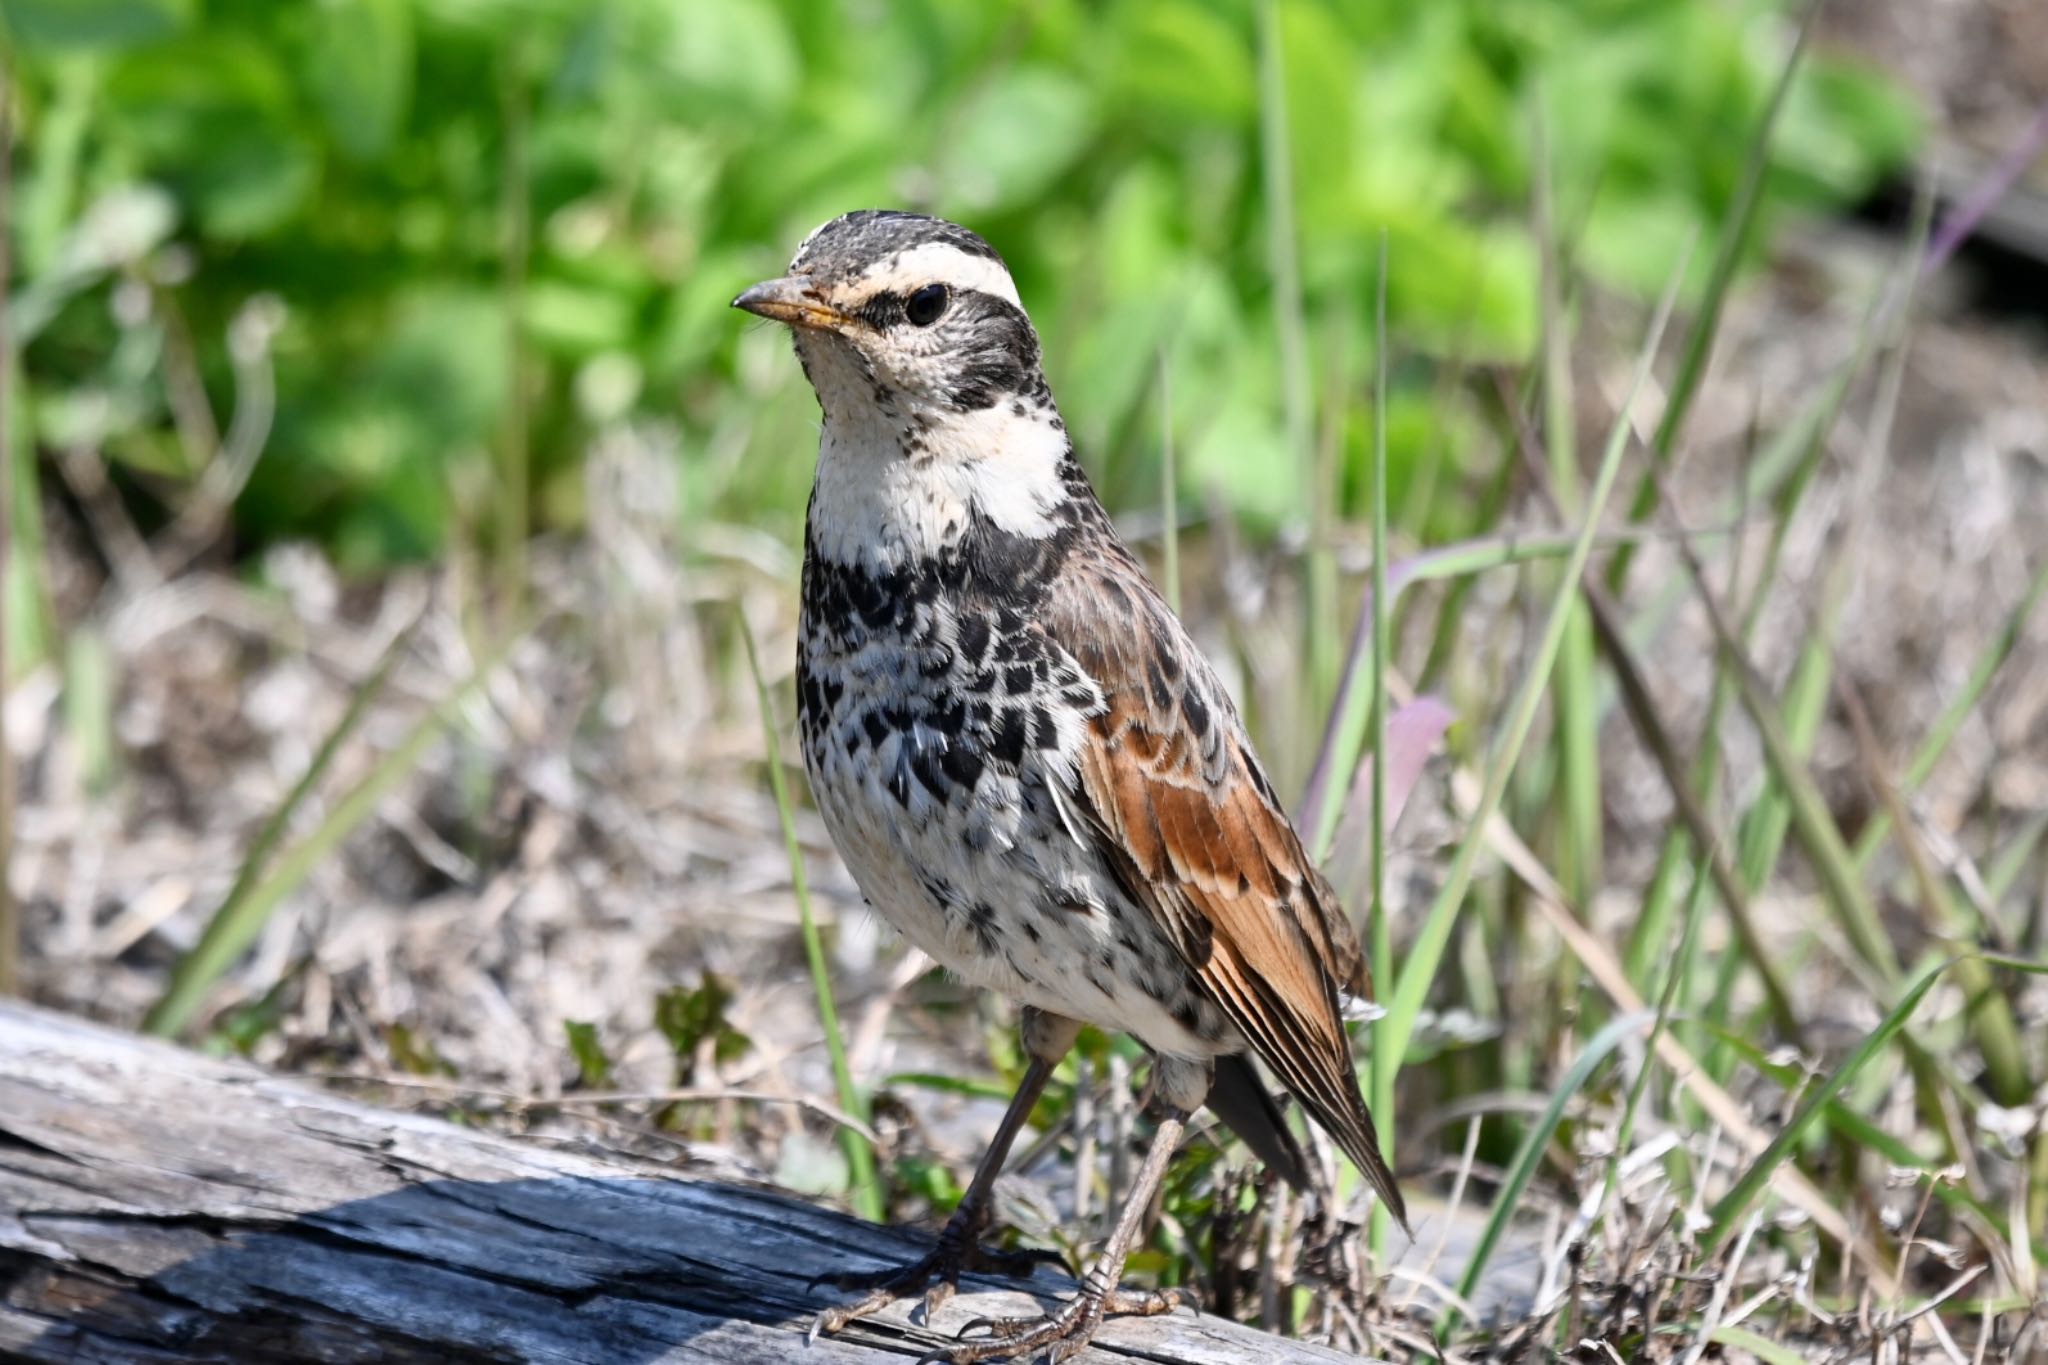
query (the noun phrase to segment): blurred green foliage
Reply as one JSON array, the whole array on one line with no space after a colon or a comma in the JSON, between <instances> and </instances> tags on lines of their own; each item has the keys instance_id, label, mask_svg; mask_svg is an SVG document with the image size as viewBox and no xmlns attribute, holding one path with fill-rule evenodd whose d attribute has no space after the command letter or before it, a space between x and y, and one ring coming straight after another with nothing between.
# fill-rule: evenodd
<instances>
[{"instance_id":1,"label":"blurred green foliage","mask_svg":"<svg viewBox=\"0 0 2048 1365\"><path fill-rule=\"evenodd\" d=\"M563 1025L567 1046L576 1063L581 1083L587 1087L600 1090L612 1089L615 1084L613 1064L603 1045L598 1024L588 1021L565 1020Z\"/></svg>"},{"instance_id":2,"label":"blurred green foliage","mask_svg":"<svg viewBox=\"0 0 2048 1365\"><path fill-rule=\"evenodd\" d=\"M971 223L1003 250L1043 331L1056 392L1112 503L1151 498L1156 419L1147 405L1162 351L1170 358L1183 488L1221 494L1254 521L1292 515L1311 500L1283 419L1277 317L1260 150L1262 121L1283 120L1314 392L1367 370L1379 235L1388 234L1390 326L1403 355L1430 361L1526 359L1537 335L1531 148L1540 103L1563 228L1595 281L1640 292L1665 277L1688 230L1720 221L1790 30L1782 6L1749 0L1279 1L1265 26L1250 0L1050 0L1006 5L933 0L0 0L17 79L16 305L37 440L100 447L141 497L168 507L209 456L174 399L181 353L224 426L246 389L231 341L252 299L267 301L276 414L234 514L245 542L313 535L358 568L435 553L451 536L480 532L511 423L527 433L539 525L576 523L579 455L599 428L657 418L681 431L686 518L793 519L809 477L807 407L792 365L749 362L782 342L724 307L740 286L777 271L804 231L842 210L876 203L930 209ZM1852 201L1911 149L1914 112L1889 85L1824 58L1806 65L1783 122L1759 240L1787 214ZM1389 415L1396 507L1420 461L1460 459L1474 426L1419 364L1398 377ZM1351 402L1341 438L1355 488L1368 440L1363 401ZM1261 93L1260 35L1274 35L1284 98ZM507 247L522 216L533 234L523 281L508 278ZM1426 535L1459 531L1446 499Z\"/></svg>"},{"instance_id":3,"label":"blurred green foliage","mask_svg":"<svg viewBox=\"0 0 2048 1365\"><path fill-rule=\"evenodd\" d=\"M714 1058L721 1063L732 1062L752 1048L751 1040L728 1022L727 1013L734 997L731 985L708 971L695 988L677 986L661 992L655 1003L655 1025L667 1041L675 1057L677 1084L688 1085L694 1082L699 1050L708 1041Z\"/></svg>"}]
</instances>

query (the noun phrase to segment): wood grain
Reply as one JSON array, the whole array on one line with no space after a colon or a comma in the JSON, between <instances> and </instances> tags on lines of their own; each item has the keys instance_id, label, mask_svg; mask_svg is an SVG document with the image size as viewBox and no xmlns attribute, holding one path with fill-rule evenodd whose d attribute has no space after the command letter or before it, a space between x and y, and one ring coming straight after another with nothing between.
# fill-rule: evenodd
<instances>
[{"instance_id":1,"label":"wood grain","mask_svg":"<svg viewBox=\"0 0 2048 1365\"><path fill-rule=\"evenodd\" d=\"M910 1323L904 1306L806 1348L803 1330L838 1291L809 1287L813 1276L907 1261L928 1238L866 1224L758 1184L712 1154L673 1165L498 1136L354 1102L258 1071L9 1003L0 1003L0 1359L37 1362L282 1361L379 1362L815 1362L826 1365L918 1357L977 1316L1032 1311L1073 1288L1062 1276L1021 1283L974 1278L928 1329ZM1113 1320L1080 1360L1282 1365L1357 1359L1210 1318Z\"/></svg>"}]
</instances>

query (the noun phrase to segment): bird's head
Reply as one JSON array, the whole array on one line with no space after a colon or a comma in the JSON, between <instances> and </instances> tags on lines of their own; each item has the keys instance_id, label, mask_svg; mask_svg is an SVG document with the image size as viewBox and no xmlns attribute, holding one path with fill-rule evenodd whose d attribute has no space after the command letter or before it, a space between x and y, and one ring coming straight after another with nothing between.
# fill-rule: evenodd
<instances>
[{"instance_id":1,"label":"bird's head","mask_svg":"<svg viewBox=\"0 0 2048 1365\"><path fill-rule=\"evenodd\" d=\"M804 239L786 275L740 293L733 306L787 324L825 418L809 518L809 548L824 559L888 570L971 539L987 545L1004 535L1039 541L1066 525L1091 502L1041 369L1039 343L1002 259L979 235L942 219L894 211L862 210L831 220Z\"/></svg>"},{"instance_id":2,"label":"bird's head","mask_svg":"<svg viewBox=\"0 0 2048 1365\"><path fill-rule=\"evenodd\" d=\"M799 247L787 275L752 286L733 300L733 306L791 326L798 354L829 422L862 422L885 414L914 427L945 423L947 417L1008 405L1050 411L1050 400L1041 374L1038 340L1002 259L980 235L943 219L891 210L857 210L815 229Z\"/></svg>"}]
</instances>

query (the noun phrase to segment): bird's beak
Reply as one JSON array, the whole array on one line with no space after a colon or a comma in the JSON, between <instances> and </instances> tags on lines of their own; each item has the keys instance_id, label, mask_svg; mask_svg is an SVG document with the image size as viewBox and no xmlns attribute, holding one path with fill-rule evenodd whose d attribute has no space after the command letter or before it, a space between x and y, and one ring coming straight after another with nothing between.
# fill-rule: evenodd
<instances>
[{"instance_id":1,"label":"bird's beak","mask_svg":"<svg viewBox=\"0 0 2048 1365\"><path fill-rule=\"evenodd\" d=\"M804 328L838 330L849 320L845 314L825 302L812 281L802 276L792 276L767 281L751 286L732 300L732 306L769 319Z\"/></svg>"}]
</instances>

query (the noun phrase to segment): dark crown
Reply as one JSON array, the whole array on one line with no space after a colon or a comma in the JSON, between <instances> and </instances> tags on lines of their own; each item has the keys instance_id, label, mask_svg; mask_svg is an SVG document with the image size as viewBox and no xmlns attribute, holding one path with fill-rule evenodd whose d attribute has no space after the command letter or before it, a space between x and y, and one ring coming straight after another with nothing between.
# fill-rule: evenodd
<instances>
[{"instance_id":1,"label":"dark crown","mask_svg":"<svg viewBox=\"0 0 2048 1365\"><path fill-rule=\"evenodd\" d=\"M946 243L968 254L1002 262L999 253L978 234L942 218L882 208L852 211L819 227L800 245L790 270L825 280L847 278L903 250L929 243Z\"/></svg>"}]
</instances>

